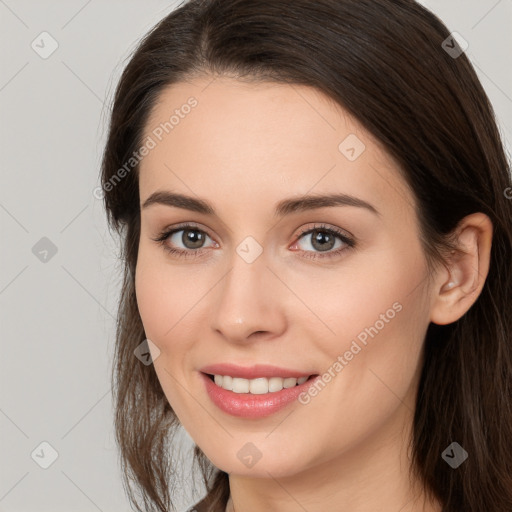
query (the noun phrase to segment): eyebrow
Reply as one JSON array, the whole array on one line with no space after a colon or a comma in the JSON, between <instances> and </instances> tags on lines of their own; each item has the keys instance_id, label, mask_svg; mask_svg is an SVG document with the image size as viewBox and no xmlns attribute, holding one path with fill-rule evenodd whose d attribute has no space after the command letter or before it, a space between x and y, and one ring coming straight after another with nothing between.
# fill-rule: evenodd
<instances>
[{"instance_id":1,"label":"eyebrow","mask_svg":"<svg viewBox=\"0 0 512 512\"><path fill-rule=\"evenodd\" d=\"M381 213L371 204L357 197L341 193L321 195L311 195L281 200L276 206L274 215L280 217L305 211L327 207L348 206L357 207L366 209L379 217ZM145 209L152 205L157 204L184 209L195 212L207 215L217 215L214 209L208 202L204 200L181 194L168 191L156 191L149 196L142 205L142 209Z\"/></svg>"}]
</instances>

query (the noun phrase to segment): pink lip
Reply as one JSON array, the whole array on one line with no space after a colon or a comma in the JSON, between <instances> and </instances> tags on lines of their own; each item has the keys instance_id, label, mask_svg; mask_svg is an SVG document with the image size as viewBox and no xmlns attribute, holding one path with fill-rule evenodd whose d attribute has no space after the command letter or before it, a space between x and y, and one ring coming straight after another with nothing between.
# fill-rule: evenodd
<instances>
[{"instance_id":1,"label":"pink lip","mask_svg":"<svg viewBox=\"0 0 512 512\"><path fill-rule=\"evenodd\" d=\"M305 376L316 375L315 370L308 373L291 369L287 369L269 365L256 365L249 367L243 367L228 363L220 363L222 364L209 365L200 369L201 372L213 375L228 375L234 377L249 379L253 379L261 377L271 378L272 377L280 377L287 378L292 377L299 378Z\"/></svg>"},{"instance_id":2,"label":"pink lip","mask_svg":"<svg viewBox=\"0 0 512 512\"><path fill-rule=\"evenodd\" d=\"M320 374L312 378L300 385L290 388L285 388L277 392L270 392L265 394L235 393L217 386L205 373L200 373L208 394L213 403L220 409L226 413L234 416L246 418L259 418L268 416L277 412L284 408L299 397L299 395L320 378ZM259 376L263 376L260 372Z\"/></svg>"}]
</instances>

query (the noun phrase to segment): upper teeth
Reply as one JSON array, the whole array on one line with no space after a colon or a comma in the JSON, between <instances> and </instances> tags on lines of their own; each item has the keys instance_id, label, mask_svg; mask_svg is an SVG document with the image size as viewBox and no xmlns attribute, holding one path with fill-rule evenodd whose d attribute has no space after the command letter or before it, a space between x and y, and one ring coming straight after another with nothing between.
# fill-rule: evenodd
<instances>
[{"instance_id":1,"label":"upper teeth","mask_svg":"<svg viewBox=\"0 0 512 512\"><path fill-rule=\"evenodd\" d=\"M290 388L303 383L309 378L307 377L293 378L282 378L278 377L266 378L247 379L228 376L214 375L214 381L218 386L236 393L241 393L264 394L270 392L276 392L281 390L284 388Z\"/></svg>"}]
</instances>

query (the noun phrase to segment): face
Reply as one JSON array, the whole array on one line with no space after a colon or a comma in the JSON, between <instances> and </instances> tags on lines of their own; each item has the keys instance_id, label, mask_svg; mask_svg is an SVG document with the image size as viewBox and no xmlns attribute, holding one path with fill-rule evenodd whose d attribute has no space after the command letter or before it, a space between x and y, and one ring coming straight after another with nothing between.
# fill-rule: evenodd
<instances>
[{"instance_id":1,"label":"face","mask_svg":"<svg viewBox=\"0 0 512 512\"><path fill-rule=\"evenodd\" d=\"M328 464L372 446L392 443L405 422L411 419L425 333L429 322L426 263L420 243L414 197L402 179L396 163L352 116L313 88L270 83L250 84L227 78L204 78L174 85L163 93L147 124L145 135L149 151L140 164L141 231L136 276L136 295L145 332L155 350L154 367L166 397L187 432L216 466L229 473L257 476L288 476L305 469ZM313 378L294 386L293 375ZM228 379L217 378L218 386L206 374L228 375ZM320 201L319 196L337 196L338 200ZM187 196L208 209L170 193Z\"/></svg>"}]
</instances>

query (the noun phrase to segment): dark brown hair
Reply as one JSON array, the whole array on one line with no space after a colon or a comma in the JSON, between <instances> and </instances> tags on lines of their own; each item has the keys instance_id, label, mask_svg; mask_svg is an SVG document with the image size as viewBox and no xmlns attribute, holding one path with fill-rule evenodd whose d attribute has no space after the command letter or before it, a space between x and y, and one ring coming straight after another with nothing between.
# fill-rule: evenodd
<instances>
[{"instance_id":1,"label":"dark brown hair","mask_svg":"<svg viewBox=\"0 0 512 512\"><path fill-rule=\"evenodd\" d=\"M510 512L512 508L512 201L505 196L511 185L510 170L490 103L465 53L454 59L441 45L451 33L435 15L411 0L189 0L165 17L144 37L123 72L115 94L109 132L102 163L102 184L108 221L121 237L121 257L124 263L124 280L119 304L115 356L112 375L115 392L115 428L126 489L137 510L171 511L173 486L179 481L177 463L172 457L172 437L180 425L161 388L152 365L143 365L134 355L134 349L146 338L136 302L134 283L140 228L138 165L120 179L118 170L141 147L143 130L157 98L168 85L193 77L227 75L251 82L260 80L311 86L324 93L353 115L395 158L417 201L422 243L431 270L454 248L450 235L461 219L472 212L484 212L493 222L493 240L489 273L479 298L460 320L445 326L430 323L424 344L423 363L413 426L413 471L423 484L427 494L441 501L445 512ZM208 493L203 503L206 511L224 511L229 494L228 474L215 468L196 445L193 459L199 464ZM440 455L455 440L469 453L469 458L454 471ZM138 505L130 483L140 492L144 505Z\"/></svg>"}]
</instances>

